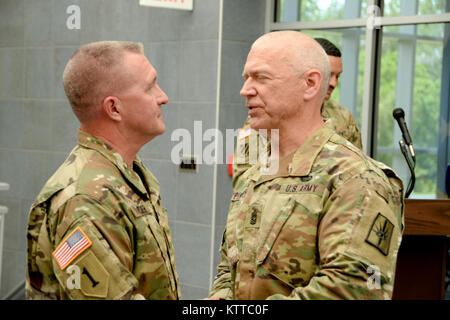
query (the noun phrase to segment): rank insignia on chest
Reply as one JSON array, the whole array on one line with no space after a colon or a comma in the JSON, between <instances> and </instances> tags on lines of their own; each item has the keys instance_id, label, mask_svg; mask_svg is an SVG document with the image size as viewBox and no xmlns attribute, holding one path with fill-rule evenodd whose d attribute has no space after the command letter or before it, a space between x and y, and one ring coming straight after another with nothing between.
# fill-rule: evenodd
<instances>
[{"instance_id":1,"label":"rank insignia on chest","mask_svg":"<svg viewBox=\"0 0 450 320\"><path fill-rule=\"evenodd\" d=\"M83 252L90 247L92 243L88 237L83 232L80 227L78 227L67 236L53 253L53 257L58 264L61 270L63 270L77 257Z\"/></svg>"},{"instance_id":2,"label":"rank insignia on chest","mask_svg":"<svg viewBox=\"0 0 450 320\"><path fill-rule=\"evenodd\" d=\"M382 253L388 257L390 244L392 236L394 229L394 225L384 216L379 212L377 216L374 220L371 227L366 239L366 242L378 249Z\"/></svg>"},{"instance_id":3,"label":"rank insignia on chest","mask_svg":"<svg viewBox=\"0 0 450 320\"><path fill-rule=\"evenodd\" d=\"M143 214L146 214L147 212L147 210L145 206L143 205L138 205L137 207L136 205L136 209L139 213Z\"/></svg>"}]
</instances>

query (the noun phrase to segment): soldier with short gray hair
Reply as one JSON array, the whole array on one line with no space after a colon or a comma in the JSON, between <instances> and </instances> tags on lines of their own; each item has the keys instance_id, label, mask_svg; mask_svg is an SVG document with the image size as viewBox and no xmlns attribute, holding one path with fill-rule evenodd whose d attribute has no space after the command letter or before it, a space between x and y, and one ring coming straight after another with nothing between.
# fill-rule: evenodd
<instances>
[{"instance_id":1,"label":"soldier with short gray hair","mask_svg":"<svg viewBox=\"0 0 450 320\"><path fill-rule=\"evenodd\" d=\"M279 142L278 158L271 160L278 162L278 171L267 175L260 162L243 173L234 188L221 248L221 259L209 298L216 299L390 299L393 292L396 262L404 225L403 208L403 184L392 169L368 157L358 148L335 132L329 120L324 123L321 114L321 107L328 89L330 67L326 53L315 40L301 33L293 31L280 31L264 35L254 43L248 55L243 74L245 81L240 93L246 100L252 130L266 129L269 139L272 130L278 130Z\"/></svg>"},{"instance_id":2,"label":"soldier with short gray hair","mask_svg":"<svg viewBox=\"0 0 450 320\"><path fill-rule=\"evenodd\" d=\"M162 206L158 181L136 154L148 142L165 131L161 108L169 99L157 84L157 72L144 55L142 43L106 41L88 44L78 49L67 64L63 76L64 89L74 113L80 121L77 145L62 165L47 182L31 207L27 236L27 244L26 293L27 299L180 299L180 291L166 209Z\"/></svg>"}]
</instances>

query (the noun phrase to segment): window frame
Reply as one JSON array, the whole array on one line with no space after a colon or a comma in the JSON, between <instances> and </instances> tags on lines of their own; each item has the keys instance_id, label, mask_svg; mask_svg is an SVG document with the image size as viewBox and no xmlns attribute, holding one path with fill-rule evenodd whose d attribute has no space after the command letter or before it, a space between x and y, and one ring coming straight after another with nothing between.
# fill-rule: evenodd
<instances>
[{"instance_id":1,"label":"window frame","mask_svg":"<svg viewBox=\"0 0 450 320\"><path fill-rule=\"evenodd\" d=\"M373 158L377 157L377 144L379 81L381 62L381 49L383 33L383 27L392 26L450 23L450 16L450 12L437 14L383 17L384 0L368 0L368 8L380 8L381 16L370 15L366 18L331 20L287 22L276 22L276 8L280 0L266 0L265 32L288 30L324 30L350 28L365 28L366 39L363 94L361 132L364 152ZM444 46L441 98L440 113L441 117L439 140L437 155L437 190L438 196L445 192L445 171L450 160L450 113L449 109L450 101L450 24L446 28ZM369 23L373 23L376 20L376 26L371 28ZM447 0L447 9L450 9L450 0Z\"/></svg>"}]
</instances>

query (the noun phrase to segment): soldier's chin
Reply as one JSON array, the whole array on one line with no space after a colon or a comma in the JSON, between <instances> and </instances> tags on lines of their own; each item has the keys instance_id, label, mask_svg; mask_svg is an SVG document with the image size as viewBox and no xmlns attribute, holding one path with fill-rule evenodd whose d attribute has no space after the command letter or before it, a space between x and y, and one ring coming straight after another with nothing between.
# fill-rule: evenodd
<instances>
[{"instance_id":1,"label":"soldier's chin","mask_svg":"<svg viewBox=\"0 0 450 320\"><path fill-rule=\"evenodd\" d=\"M164 134L166 131L166 126L163 122L161 130L161 134Z\"/></svg>"},{"instance_id":2,"label":"soldier's chin","mask_svg":"<svg viewBox=\"0 0 450 320\"><path fill-rule=\"evenodd\" d=\"M258 125L258 121L255 119L257 118L251 117L249 124L251 129L257 130L259 129Z\"/></svg>"},{"instance_id":3,"label":"soldier's chin","mask_svg":"<svg viewBox=\"0 0 450 320\"><path fill-rule=\"evenodd\" d=\"M250 122L250 128L254 130L268 130L267 126L264 122L260 121L255 121L253 122L254 123ZM264 132L260 132L261 135Z\"/></svg>"},{"instance_id":4,"label":"soldier's chin","mask_svg":"<svg viewBox=\"0 0 450 320\"><path fill-rule=\"evenodd\" d=\"M161 123L158 127L157 132L156 131L157 136L160 135L164 134L166 130L166 127L164 123L162 121Z\"/></svg>"}]
</instances>

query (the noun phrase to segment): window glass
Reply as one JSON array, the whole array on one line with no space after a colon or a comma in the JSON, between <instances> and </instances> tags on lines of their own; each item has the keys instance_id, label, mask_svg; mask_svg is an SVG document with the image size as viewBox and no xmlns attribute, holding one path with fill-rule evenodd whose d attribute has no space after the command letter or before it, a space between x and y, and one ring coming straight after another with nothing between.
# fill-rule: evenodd
<instances>
[{"instance_id":1,"label":"window glass","mask_svg":"<svg viewBox=\"0 0 450 320\"><path fill-rule=\"evenodd\" d=\"M444 41L444 24L437 24L431 29L429 25L390 27L383 28L383 34L379 102L377 154L377 159L392 167L401 177L406 187L409 180L409 170L398 145L401 135L397 124L391 115L395 107L402 107L406 114L405 119L412 137L417 160L416 171L416 184L412 197L431 198L436 196L438 143L442 124L440 122L442 73ZM431 30L435 30L435 36L429 35Z\"/></svg>"},{"instance_id":2,"label":"window glass","mask_svg":"<svg viewBox=\"0 0 450 320\"><path fill-rule=\"evenodd\" d=\"M342 53L343 69L339 82L339 86L334 90L330 99L338 102L351 111L361 131L364 71L365 57L365 34L363 28L352 28L350 29L328 30L302 30L302 32L314 38L326 38L338 47Z\"/></svg>"},{"instance_id":3,"label":"window glass","mask_svg":"<svg viewBox=\"0 0 450 320\"><path fill-rule=\"evenodd\" d=\"M279 0L277 3L277 22L313 21L326 20L349 19L363 17L367 17L367 6L368 0Z\"/></svg>"},{"instance_id":4,"label":"window glass","mask_svg":"<svg viewBox=\"0 0 450 320\"><path fill-rule=\"evenodd\" d=\"M399 128L392 116L393 109L400 106L405 110L407 124L412 135L417 157L416 171L416 184L412 197L421 198L430 198L443 196L445 170L450 156L446 150L449 148L448 119L450 95L450 79L449 72L443 72L443 68L450 69L450 46L444 41L450 37L450 25L441 23L422 23L415 25L403 25L382 27L381 59L377 113L378 117L377 126L370 135L376 134L374 153L375 158L394 168L404 182L406 188L409 181L409 170L398 145L401 135ZM354 28L327 30L300 30L310 36L327 38L338 46L342 51L344 71L340 79L340 85L334 92L331 99L338 101L352 112L361 130L369 123L362 123L362 104L364 89L365 45L366 28ZM301 22L367 18L369 0L276 0L276 22ZM388 17L414 16L443 14L450 11L450 0L385 0L382 15ZM401 18L400 25L406 20Z\"/></svg>"},{"instance_id":5,"label":"window glass","mask_svg":"<svg viewBox=\"0 0 450 320\"><path fill-rule=\"evenodd\" d=\"M385 0L384 11L384 16L407 16L418 15L437 14L441 14L449 12L447 0Z\"/></svg>"}]
</instances>

